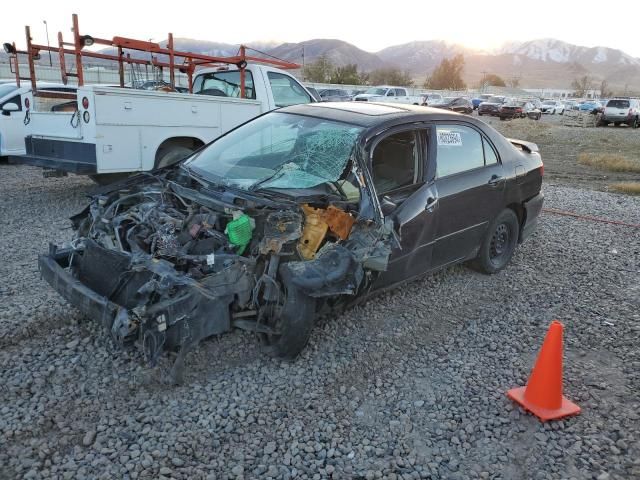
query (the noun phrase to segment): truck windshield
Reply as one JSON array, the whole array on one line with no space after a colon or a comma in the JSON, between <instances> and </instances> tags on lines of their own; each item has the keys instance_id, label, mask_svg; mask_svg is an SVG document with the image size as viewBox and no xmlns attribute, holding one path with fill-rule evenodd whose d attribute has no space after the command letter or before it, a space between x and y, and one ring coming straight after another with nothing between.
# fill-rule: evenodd
<instances>
[{"instance_id":1,"label":"truck windshield","mask_svg":"<svg viewBox=\"0 0 640 480\"><path fill-rule=\"evenodd\" d=\"M186 162L185 166L196 174L212 182L249 190L265 188L286 189L301 189L339 180L343 175L358 136L363 129L358 126L312 117L276 112L270 112L234 130L214 142Z\"/></svg>"},{"instance_id":2,"label":"truck windshield","mask_svg":"<svg viewBox=\"0 0 640 480\"><path fill-rule=\"evenodd\" d=\"M380 95L385 95L387 89L381 88L369 88L363 93L367 94Z\"/></svg>"},{"instance_id":3,"label":"truck windshield","mask_svg":"<svg viewBox=\"0 0 640 480\"><path fill-rule=\"evenodd\" d=\"M17 86L14 84L0 84L0 99L17 89Z\"/></svg>"}]
</instances>

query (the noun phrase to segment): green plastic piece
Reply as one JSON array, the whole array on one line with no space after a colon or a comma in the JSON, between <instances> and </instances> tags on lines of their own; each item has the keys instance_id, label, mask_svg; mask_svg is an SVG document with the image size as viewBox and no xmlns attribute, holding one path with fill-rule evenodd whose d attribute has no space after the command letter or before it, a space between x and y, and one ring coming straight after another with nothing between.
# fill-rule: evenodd
<instances>
[{"instance_id":1,"label":"green plastic piece","mask_svg":"<svg viewBox=\"0 0 640 480\"><path fill-rule=\"evenodd\" d=\"M229 222L226 227L225 232L231 244L237 247L237 253L242 254L246 247L250 242L252 238L252 229L251 218L245 214L241 214L236 218Z\"/></svg>"}]
</instances>

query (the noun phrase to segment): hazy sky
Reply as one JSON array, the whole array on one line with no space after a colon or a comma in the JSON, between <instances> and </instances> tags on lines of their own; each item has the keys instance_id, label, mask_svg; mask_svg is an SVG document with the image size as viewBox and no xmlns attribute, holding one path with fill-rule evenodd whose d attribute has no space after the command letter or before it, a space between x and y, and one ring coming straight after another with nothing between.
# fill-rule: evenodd
<instances>
[{"instance_id":1,"label":"hazy sky","mask_svg":"<svg viewBox=\"0 0 640 480\"><path fill-rule=\"evenodd\" d=\"M612 2L610 9L601 1L550 0L508 1L486 0L461 0L446 2L411 1L381 1L355 2L327 0L310 2L306 1L246 0L241 1L113 0L106 1L30 0L25 1L3 0L0 9L0 42L15 40L20 47L24 46L24 25L30 25L35 42L46 43L44 20L48 22L50 39L53 43L59 30L70 40L71 13L79 13L81 33L108 39L116 35L142 39L163 40L170 30L175 36L232 43L268 40L296 42L314 38L340 38L372 53L387 46L413 41L437 39L481 49L491 49L507 41L552 37L579 45L616 47L640 58L639 30L626 20L625 14L640 15L638 3L627 0ZM610 14L615 15L616 21L610 21Z\"/></svg>"}]
</instances>

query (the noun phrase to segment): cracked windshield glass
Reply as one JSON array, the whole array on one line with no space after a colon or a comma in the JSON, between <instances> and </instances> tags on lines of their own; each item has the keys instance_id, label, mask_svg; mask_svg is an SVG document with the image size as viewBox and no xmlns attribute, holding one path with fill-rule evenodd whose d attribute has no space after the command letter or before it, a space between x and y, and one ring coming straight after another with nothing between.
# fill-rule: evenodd
<instances>
[{"instance_id":1,"label":"cracked windshield glass","mask_svg":"<svg viewBox=\"0 0 640 480\"><path fill-rule=\"evenodd\" d=\"M362 128L354 125L305 116L273 112L226 135L193 157L186 165L195 174L213 182L250 190L263 188L294 189L310 188L328 182L336 182L342 177L348 162L356 140Z\"/></svg>"}]
</instances>

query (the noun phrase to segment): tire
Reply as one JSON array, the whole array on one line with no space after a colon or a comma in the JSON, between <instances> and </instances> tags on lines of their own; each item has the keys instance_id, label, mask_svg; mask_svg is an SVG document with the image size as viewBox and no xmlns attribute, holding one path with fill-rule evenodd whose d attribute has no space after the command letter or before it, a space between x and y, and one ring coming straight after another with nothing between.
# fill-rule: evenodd
<instances>
[{"instance_id":1,"label":"tire","mask_svg":"<svg viewBox=\"0 0 640 480\"><path fill-rule=\"evenodd\" d=\"M186 147L180 146L173 146L162 155L158 160L155 166L156 169L165 167L171 165L180 161L187 157L194 151Z\"/></svg>"},{"instance_id":2,"label":"tire","mask_svg":"<svg viewBox=\"0 0 640 480\"><path fill-rule=\"evenodd\" d=\"M634 129L638 128L639 124L638 123L638 119L637 117L633 119L633 120L629 125L630 127Z\"/></svg>"},{"instance_id":3,"label":"tire","mask_svg":"<svg viewBox=\"0 0 640 480\"><path fill-rule=\"evenodd\" d=\"M124 179L134 174L135 173L117 173L101 174L89 175L89 178L99 185L103 186L111 184Z\"/></svg>"},{"instance_id":4,"label":"tire","mask_svg":"<svg viewBox=\"0 0 640 480\"><path fill-rule=\"evenodd\" d=\"M308 342L315 322L316 310L316 303L314 298L306 295L299 289L291 285L285 291L286 299L278 314L271 320L267 320L271 327L279 327L281 335L261 335L265 352L274 358L292 359L299 355Z\"/></svg>"},{"instance_id":5,"label":"tire","mask_svg":"<svg viewBox=\"0 0 640 480\"><path fill-rule=\"evenodd\" d=\"M472 264L477 270L487 274L493 274L498 272L506 266L512 257L517 245L519 232L519 225L518 218L512 209L504 209L490 225L480 248L478 255Z\"/></svg>"}]
</instances>

